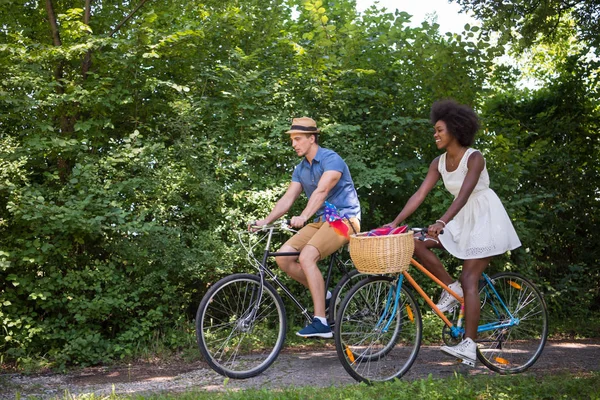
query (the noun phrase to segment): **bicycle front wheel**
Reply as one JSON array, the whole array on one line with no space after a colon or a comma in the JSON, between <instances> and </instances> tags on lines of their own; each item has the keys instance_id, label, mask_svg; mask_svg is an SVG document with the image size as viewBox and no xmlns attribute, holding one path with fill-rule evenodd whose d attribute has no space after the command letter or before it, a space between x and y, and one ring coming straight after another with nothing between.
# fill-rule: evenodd
<instances>
[{"instance_id":1,"label":"bicycle front wheel","mask_svg":"<svg viewBox=\"0 0 600 400\"><path fill-rule=\"evenodd\" d=\"M478 332L478 357L481 362L492 370L502 374L510 374L522 372L534 364L541 354L547 339L548 329L548 322L547 309L544 299L534 284L519 274L506 272L497 274L491 277L492 285L485 281L480 288L481 311L480 318L480 330L488 323L489 330ZM511 324L509 312L515 320ZM502 327L493 327L500 324L506 325Z\"/></svg>"},{"instance_id":2,"label":"bicycle front wheel","mask_svg":"<svg viewBox=\"0 0 600 400\"><path fill-rule=\"evenodd\" d=\"M369 276L362 273L357 270L352 268L348 273L344 274L339 281L333 291L328 312L328 321L330 326L334 326L338 311L341 303L352 287L363 279ZM351 259L345 265L353 268L353 264L351 264Z\"/></svg>"},{"instance_id":3,"label":"bicycle front wheel","mask_svg":"<svg viewBox=\"0 0 600 400\"><path fill-rule=\"evenodd\" d=\"M400 290L397 308L394 313L395 296L397 291L397 280L388 277L378 276L362 280L351 289L341 304L334 335L338 357L346 371L357 381L369 382L386 381L399 378L407 372L417 357L422 335L422 322L419 309L411 292L403 285Z\"/></svg>"},{"instance_id":4,"label":"bicycle front wheel","mask_svg":"<svg viewBox=\"0 0 600 400\"><path fill-rule=\"evenodd\" d=\"M284 343L286 330L286 319L283 301L272 285L265 281L262 289L259 276L248 274L235 274L224 278L211 287L201 301L196 316L196 329L198 346L206 362L217 372L225 376L237 379L250 378L263 372L275 361Z\"/></svg>"}]
</instances>

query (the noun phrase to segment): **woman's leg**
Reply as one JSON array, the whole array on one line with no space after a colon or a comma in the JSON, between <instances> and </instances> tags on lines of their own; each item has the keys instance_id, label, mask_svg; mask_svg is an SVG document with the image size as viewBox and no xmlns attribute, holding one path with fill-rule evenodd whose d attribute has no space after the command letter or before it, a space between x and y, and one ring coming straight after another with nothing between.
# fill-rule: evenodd
<instances>
[{"instance_id":1,"label":"woman's leg","mask_svg":"<svg viewBox=\"0 0 600 400\"><path fill-rule=\"evenodd\" d=\"M479 282L482 274L489 264L491 257L488 258L464 260L462 273L460 279L461 285L463 290L463 294L465 307L465 337L475 340L477 336L477 328L479 323L480 311Z\"/></svg>"},{"instance_id":2,"label":"woman's leg","mask_svg":"<svg viewBox=\"0 0 600 400\"><path fill-rule=\"evenodd\" d=\"M454 282L454 280L446 270L441 262L431 249L434 248L438 248L443 249L443 246L439 242L432 240L421 241L419 240L415 240L415 249L414 256L420 261L422 265L445 284L448 285Z\"/></svg>"}]
</instances>

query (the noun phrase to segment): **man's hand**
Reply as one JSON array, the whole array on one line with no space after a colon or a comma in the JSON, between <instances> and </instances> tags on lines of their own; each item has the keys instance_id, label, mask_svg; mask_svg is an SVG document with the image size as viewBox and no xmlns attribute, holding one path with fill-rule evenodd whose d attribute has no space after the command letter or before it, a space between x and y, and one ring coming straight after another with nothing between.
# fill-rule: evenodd
<instances>
[{"instance_id":1,"label":"man's hand","mask_svg":"<svg viewBox=\"0 0 600 400\"><path fill-rule=\"evenodd\" d=\"M261 219L263 220L250 221L248 224L248 231L254 231L252 232L259 230L255 227L261 227L268 224L267 220L265 219Z\"/></svg>"},{"instance_id":2,"label":"man's hand","mask_svg":"<svg viewBox=\"0 0 600 400\"><path fill-rule=\"evenodd\" d=\"M290 225L295 228L301 228L306 224L307 220L307 218L302 216L295 216L291 218Z\"/></svg>"}]
</instances>

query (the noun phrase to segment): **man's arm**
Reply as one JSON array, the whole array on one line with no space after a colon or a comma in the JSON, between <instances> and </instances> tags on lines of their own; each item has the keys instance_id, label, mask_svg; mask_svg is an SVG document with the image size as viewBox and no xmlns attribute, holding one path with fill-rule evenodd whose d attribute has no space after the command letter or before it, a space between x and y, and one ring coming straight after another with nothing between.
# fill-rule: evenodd
<instances>
[{"instance_id":1,"label":"man's arm","mask_svg":"<svg viewBox=\"0 0 600 400\"><path fill-rule=\"evenodd\" d=\"M304 225L312 215L314 215L323 204L329 192L338 182L343 174L340 171L329 170L324 172L319 181L317 187L311 196L306 206L300 216L296 216L291 219L291 225L295 227L300 227Z\"/></svg>"},{"instance_id":2,"label":"man's arm","mask_svg":"<svg viewBox=\"0 0 600 400\"><path fill-rule=\"evenodd\" d=\"M271 223L279 218L287 212L302 192L302 187L300 183L292 181L283 197L278 201L273 209L265 219L261 220L255 221L255 225L260 226L266 225Z\"/></svg>"}]
</instances>

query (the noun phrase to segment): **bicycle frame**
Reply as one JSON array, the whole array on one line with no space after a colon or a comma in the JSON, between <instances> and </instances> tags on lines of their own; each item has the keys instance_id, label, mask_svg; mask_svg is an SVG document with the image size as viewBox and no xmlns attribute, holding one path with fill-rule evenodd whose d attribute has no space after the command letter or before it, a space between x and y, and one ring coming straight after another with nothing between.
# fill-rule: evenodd
<instances>
[{"instance_id":1,"label":"bicycle frame","mask_svg":"<svg viewBox=\"0 0 600 400\"><path fill-rule=\"evenodd\" d=\"M406 269L398 278L397 285L390 290L390 296L387 301L391 301L392 292L396 291L392 313L395 313L398 306L398 298L404 277L410 284L432 309L444 322L448 326L453 337L461 337L464 333L464 328L462 325L464 305L464 299L457 294L414 259L411 259L411 264L427 276L460 302L461 311L456 326L441 312L437 306L410 274ZM496 302L493 306L499 316L503 311L507 317L504 322L490 323L478 326L477 332L482 332L519 325L519 319L514 317L494 287L493 283L487 274L483 273L482 277L488 284L485 289L490 294L490 298Z\"/></svg>"},{"instance_id":2,"label":"bicycle frame","mask_svg":"<svg viewBox=\"0 0 600 400\"><path fill-rule=\"evenodd\" d=\"M488 283L484 289L488 294L493 303L491 304L496 315L501 315L501 311L506 312L508 322L502 323L489 323L478 326L478 332L482 332L519 325L520 319L513 316L502 298L498 293L490 277L484 273L483 276L484 280ZM511 282L511 285L518 285L514 282ZM500 304L495 304L495 302L499 302Z\"/></svg>"},{"instance_id":3,"label":"bicycle frame","mask_svg":"<svg viewBox=\"0 0 600 400\"><path fill-rule=\"evenodd\" d=\"M296 306L310 324L314 318L309 313L307 308L297 299L284 283L280 281L275 273L271 270L267 261L270 257L285 256L299 256L301 252L287 252L271 251L271 244L272 236L276 228L275 226L268 227L267 239L262 258L262 262L258 263L258 274L260 278L261 286L263 286L265 277L272 282L275 283ZM343 262L339 262L338 254L342 251L340 249L329 256L329 264L324 288L328 288L331 281L331 277L334 265L344 274L349 273ZM257 301L251 316L253 317L262 299L263 290L260 290Z\"/></svg>"}]
</instances>

